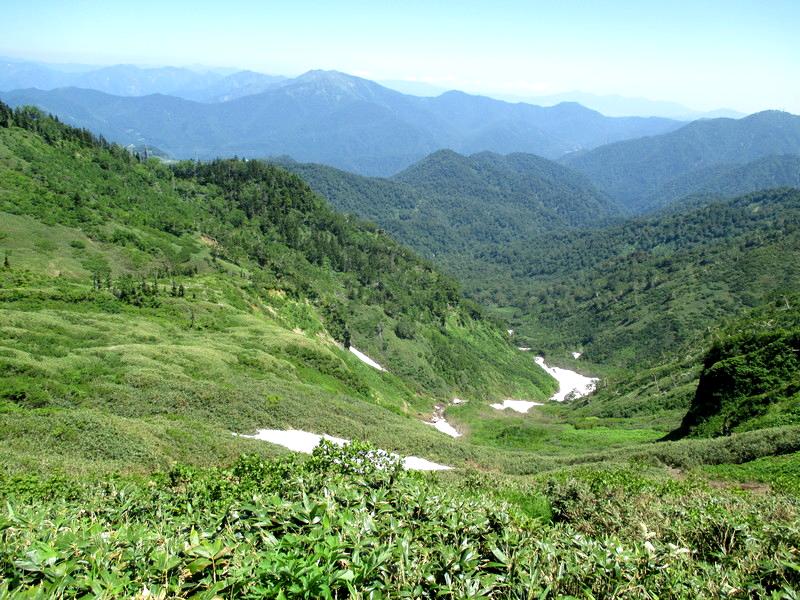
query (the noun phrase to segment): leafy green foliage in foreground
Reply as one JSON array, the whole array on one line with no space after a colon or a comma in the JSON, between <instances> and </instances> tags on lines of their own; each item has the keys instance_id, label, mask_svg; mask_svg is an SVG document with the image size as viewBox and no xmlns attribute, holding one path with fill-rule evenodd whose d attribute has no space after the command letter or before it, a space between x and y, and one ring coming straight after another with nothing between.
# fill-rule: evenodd
<instances>
[{"instance_id":1,"label":"leafy green foliage in foreground","mask_svg":"<svg viewBox=\"0 0 800 600\"><path fill-rule=\"evenodd\" d=\"M528 485L476 475L444 481L387 468L370 467L374 450L364 446L341 449L323 444L304 465L292 460L269 462L245 456L228 469L200 471L179 467L145 481L118 480L94 484L7 478L0 480L0 496L6 501L0 519L0 595L49 596L252 598L592 597L642 598L793 597L790 592L800 584L797 550L800 534L796 501L776 498L749 498L650 475L640 469L618 468L566 471ZM529 511L535 503L549 505L551 521Z\"/></svg>"}]
</instances>

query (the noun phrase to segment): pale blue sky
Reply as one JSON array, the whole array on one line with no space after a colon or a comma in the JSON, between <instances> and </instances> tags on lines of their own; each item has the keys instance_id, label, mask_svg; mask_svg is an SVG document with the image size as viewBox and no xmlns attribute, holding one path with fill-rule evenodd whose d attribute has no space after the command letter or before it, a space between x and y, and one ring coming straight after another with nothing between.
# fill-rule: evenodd
<instances>
[{"instance_id":1,"label":"pale blue sky","mask_svg":"<svg viewBox=\"0 0 800 600\"><path fill-rule=\"evenodd\" d=\"M313 68L336 69L378 80L406 79L474 92L537 95L575 90L677 101L697 109L728 107L747 112L776 107L800 114L800 0L591 1L553 0L546 2L517 0L473 1L402 0L393 2L350 0L335 2L308 1L185 0L4 0L0 13L0 55L65 62L232 66L292 76Z\"/></svg>"}]
</instances>

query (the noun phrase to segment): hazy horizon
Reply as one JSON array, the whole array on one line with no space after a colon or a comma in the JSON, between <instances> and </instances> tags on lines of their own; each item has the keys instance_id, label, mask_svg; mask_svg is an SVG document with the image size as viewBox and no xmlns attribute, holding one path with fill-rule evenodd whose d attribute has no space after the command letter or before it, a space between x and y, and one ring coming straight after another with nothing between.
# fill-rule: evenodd
<instances>
[{"instance_id":1,"label":"hazy horizon","mask_svg":"<svg viewBox=\"0 0 800 600\"><path fill-rule=\"evenodd\" d=\"M493 96L533 97L578 92L678 103L698 112L725 108L747 113L773 108L800 114L800 81L791 74L800 72L800 46L793 37L800 21L800 4L792 2L706 2L701 6L684 1L667 5L622 1L601 8L574 2L551 4L513 0L487 6L479 2L441 2L431 7L415 0L396 7L348 0L334 7L306 1L289 5L232 0L223 7L203 1L162 4L148 0L126 5L80 0L65 8L53 0L33 0L25 4L7 7L0 28L0 55L22 60L93 65L133 64L144 67L167 66L247 69L277 75L295 76L312 69L336 70L378 81L405 81Z\"/></svg>"},{"instance_id":2,"label":"hazy horizon","mask_svg":"<svg viewBox=\"0 0 800 600\"><path fill-rule=\"evenodd\" d=\"M406 94L420 96L437 96L450 91L456 90L476 95L481 95L509 102L533 102L548 106L564 102L576 102L588 105L586 97L595 97L599 99L628 100L634 102L650 103L654 105L671 105L677 111L675 115L660 115L663 116L677 116L680 108L686 109L687 113L680 113L681 117L690 118L692 113L702 116L705 112L668 99L627 96L612 93L606 94L595 94L580 89L568 90L539 96L519 95L491 90L467 90L435 83L422 82L411 80L392 80L378 79L373 81L383 86ZM298 73L280 73L230 66L214 66L198 64L178 64L156 63L149 64L125 63L59 63L22 56L0 55L0 60L7 59L15 62L37 64L55 69L63 69L63 72L87 72L92 70L123 66L131 66L143 70L169 68L186 69L200 74L205 73L231 74L239 72L249 71L279 77L293 78L318 69L311 69ZM725 106L716 106L710 112L738 112ZM327 71L346 72L339 69L331 69ZM750 113L739 112L739 116L745 116Z\"/></svg>"}]
</instances>

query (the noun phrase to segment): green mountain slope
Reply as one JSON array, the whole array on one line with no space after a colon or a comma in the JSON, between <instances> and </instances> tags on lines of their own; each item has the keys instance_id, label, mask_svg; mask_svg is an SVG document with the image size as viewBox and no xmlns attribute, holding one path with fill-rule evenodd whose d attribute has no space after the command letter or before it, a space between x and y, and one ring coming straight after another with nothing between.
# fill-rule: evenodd
<instances>
[{"instance_id":1,"label":"green mountain slope","mask_svg":"<svg viewBox=\"0 0 800 600\"><path fill-rule=\"evenodd\" d=\"M499 253L482 271L476 271L466 284L479 301L512 308L521 343L566 354L568 350L584 350L586 360L623 366L653 366L698 337L709 326L758 304L772 292L795 291L800 285L800 190L778 190L761 192L681 212L636 219L604 229L556 234L533 244L516 244Z\"/></svg>"},{"instance_id":2,"label":"green mountain slope","mask_svg":"<svg viewBox=\"0 0 800 600\"><path fill-rule=\"evenodd\" d=\"M757 310L746 319L729 326L723 337L717 341L706 355L695 396L677 434L700 436L729 435L733 432L765 428L770 426L791 424L800 421L800 310L797 296L780 298L776 303Z\"/></svg>"},{"instance_id":3,"label":"green mountain slope","mask_svg":"<svg viewBox=\"0 0 800 600\"><path fill-rule=\"evenodd\" d=\"M153 161L141 164L126 152L28 109L11 114L5 108L0 117L0 246L10 265L1 271L2 348L0 352L3 460L20 466L87 462L86 468L144 468L179 459L213 463L259 444L230 436L230 431L251 431L258 427L296 427L342 436L368 438L385 447L457 462L476 453L419 422L437 401L459 395L476 400L512 396L546 399L555 383L508 343L506 334L459 297L455 283L372 227L335 213L298 178L277 167L251 161L220 161L202 165L187 162L170 169ZM389 369L383 374L363 364L335 342L350 342Z\"/></svg>"},{"instance_id":4,"label":"green mountain slope","mask_svg":"<svg viewBox=\"0 0 800 600\"><path fill-rule=\"evenodd\" d=\"M663 196L670 196L672 187L685 187L696 176L700 183L708 176L707 169L723 165L739 165L773 155L800 155L800 117L779 111L766 111L741 119L716 119L693 122L677 130L665 134L613 143L587 152L568 155L560 162L586 175L593 183L634 212L643 210ZM724 189L709 191L725 193Z\"/></svg>"},{"instance_id":5,"label":"green mountain slope","mask_svg":"<svg viewBox=\"0 0 800 600\"><path fill-rule=\"evenodd\" d=\"M464 210L464 204L476 211L480 210L501 222L510 221L509 226L515 226L514 217L524 217L521 211L526 210L536 218L530 227L545 230L554 225L583 226L596 223L614 213L617 208L612 201L596 191L584 177L549 160L530 154L517 154L502 155L486 152L466 157L450 151L440 151L429 156L393 177L428 195L437 196L450 203L443 207L449 211ZM501 211L518 210L516 214Z\"/></svg>"},{"instance_id":6,"label":"green mountain slope","mask_svg":"<svg viewBox=\"0 0 800 600\"><path fill-rule=\"evenodd\" d=\"M528 239L554 229L591 226L607 222L620 213L616 204L598 191L580 175L553 162L533 155L513 154L503 156L487 152L464 157L452 151L438 151L390 179L367 178L320 165L285 162L280 164L304 178L313 189L328 199L337 209L367 218L377 223L394 237L457 274L469 273L480 250L488 252L521 239Z\"/></svg>"},{"instance_id":7,"label":"green mountain slope","mask_svg":"<svg viewBox=\"0 0 800 600\"><path fill-rule=\"evenodd\" d=\"M690 206L697 205L723 197L731 197L761 190L783 187L800 188L800 155L781 155L762 158L742 165L718 165L687 174L673 180L649 202L647 211L666 207L670 210L680 210Z\"/></svg>"}]
</instances>

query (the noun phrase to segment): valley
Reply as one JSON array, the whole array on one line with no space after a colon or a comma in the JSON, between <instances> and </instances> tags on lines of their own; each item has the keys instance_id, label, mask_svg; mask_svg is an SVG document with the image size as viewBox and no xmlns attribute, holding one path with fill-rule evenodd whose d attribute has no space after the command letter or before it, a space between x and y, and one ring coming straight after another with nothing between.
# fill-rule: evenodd
<instances>
[{"instance_id":1,"label":"valley","mask_svg":"<svg viewBox=\"0 0 800 600\"><path fill-rule=\"evenodd\" d=\"M790 598L799 585L800 315L800 150L796 116L774 111L684 124L663 119L609 118L577 106L535 107L456 93L414 99L343 73L315 71L294 79L241 78L249 93L222 99L231 83L215 76L192 92L205 100L65 88L3 92L0 107L0 468L0 597L327 597ZM116 145L145 141L187 161ZM245 132L282 131L275 146L247 137ZM293 129L331 145L317 148Z\"/></svg>"}]
</instances>

